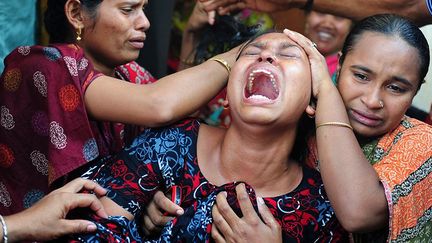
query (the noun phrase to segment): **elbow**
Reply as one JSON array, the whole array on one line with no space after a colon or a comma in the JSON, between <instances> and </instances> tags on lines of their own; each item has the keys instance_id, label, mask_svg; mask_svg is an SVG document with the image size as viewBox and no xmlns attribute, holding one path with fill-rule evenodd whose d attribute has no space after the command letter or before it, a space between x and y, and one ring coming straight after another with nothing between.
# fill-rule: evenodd
<instances>
[{"instance_id":1,"label":"elbow","mask_svg":"<svg viewBox=\"0 0 432 243\"><path fill-rule=\"evenodd\" d=\"M365 225L365 221L362 221L360 217L350 216L344 216L346 217L342 217L338 218L340 223L345 230L349 232L356 233L363 232L367 231L367 225Z\"/></svg>"},{"instance_id":2,"label":"elbow","mask_svg":"<svg viewBox=\"0 0 432 243\"><path fill-rule=\"evenodd\" d=\"M352 208L347 212L342 213L338 214L336 211L336 215L339 221L343 228L349 232L355 233L359 233L375 231L384 228L388 223L388 218L387 213L378 212L374 212L370 210L364 209L358 207L356 208Z\"/></svg>"},{"instance_id":3,"label":"elbow","mask_svg":"<svg viewBox=\"0 0 432 243\"><path fill-rule=\"evenodd\" d=\"M150 125L149 123L149 127L160 127L165 125L170 124L176 121L174 113L172 110L160 108L161 109L156 110L155 113L153 121Z\"/></svg>"},{"instance_id":4,"label":"elbow","mask_svg":"<svg viewBox=\"0 0 432 243\"><path fill-rule=\"evenodd\" d=\"M176 119L175 110L175 106L169 104L164 97L159 94L159 95L155 94L157 95L152 95L151 99L152 101L148 110L147 114L151 114L151 116L150 120L146 126L151 127L158 127L166 125L175 122L177 118Z\"/></svg>"}]
</instances>

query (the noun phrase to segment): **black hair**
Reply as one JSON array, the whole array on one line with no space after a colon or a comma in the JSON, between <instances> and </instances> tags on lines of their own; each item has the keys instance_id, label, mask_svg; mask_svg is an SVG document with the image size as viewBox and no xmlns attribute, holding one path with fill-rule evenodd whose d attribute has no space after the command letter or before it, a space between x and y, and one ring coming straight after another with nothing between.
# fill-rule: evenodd
<instances>
[{"instance_id":1,"label":"black hair","mask_svg":"<svg viewBox=\"0 0 432 243\"><path fill-rule=\"evenodd\" d=\"M419 71L419 85L417 89L418 90L423 82L428 70L430 60L429 47L428 43L424 35L416 25L410 21L400 16L392 14L380 14L368 17L356 23L346 38L342 51L342 55L339 61L340 65L342 65L346 56L354 47L361 37L366 32L374 32L383 34L389 36L395 36L400 38L417 50L420 62Z\"/></svg>"},{"instance_id":2,"label":"black hair","mask_svg":"<svg viewBox=\"0 0 432 243\"><path fill-rule=\"evenodd\" d=\"M239 21L232 15L225 15L221 16L217 15L214 25L207 25L202 31L201 38L196 49L194 61L194 64L198 64L203 62L217 54L225 52L256 36L260 32L261 26L259 25L249 26Z\"/></svg>"},{"instance_id":3,"label":"black hair","mask_svg":"<svg viewBox=\"0 0 432 243\"><path fill-rule=\"evenodd\" d=\"M47 31L50 37L50 43L55 43L66 42L70 41L72 35L69 23L64 10L67 0L48 0L47 5L47 9L44 16L44 23ZM97 10L102 0L80 0L81 5L85 11L89 14L92 19L95 19L97 15Z\"/></svg>"}]
</instances>

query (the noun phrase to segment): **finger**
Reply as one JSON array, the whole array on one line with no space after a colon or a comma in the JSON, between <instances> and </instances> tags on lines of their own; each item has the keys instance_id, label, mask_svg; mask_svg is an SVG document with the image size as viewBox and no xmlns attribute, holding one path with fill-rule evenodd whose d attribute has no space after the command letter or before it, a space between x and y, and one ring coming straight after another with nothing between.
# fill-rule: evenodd
<instances>
[{"instance_id":1,"label":"finger","mask_svg":"<svg viewBox=\"0 0 432 243\"><path fill-rule=\"evenodd\" d=\"M224 239L227 236L233 235L233 231L229 224L226 221L219 211L216 205L214 205L212 209L213 226L217 227L218 229L218 233L221 233L223 236Z\"/></svg>"},{"instance_id":2,"label":"finger","mask_svg":"<svg viewBox=\"0 0 432 243\"><path fill-rule=\"evenodd\" d=\"M208 14L208 22L210 25L214 25L215 21L216 11L210 11Z\"/></svg>"},{"instance_id":3,"label":"finger","mask_svg":"<svg viewBox=\"0 0 432 243\"><path fill-rule=\"evenodd\" d=\"M68 194L67 193L66 198L62 198L63 202L68 202L66 203L70 205L66 205L69 209L69 211L75 208L81 208L88 207L92 209L97 215L103 218L107 218L108 216L102 204L98 198L95 195L91 194L80 193L78 194Z\"/></svg>"},{"instance_id":4,"label":"finger","mask_svg":"<svg viewBox=\"0 0 432 243\"><path fill-rule=\"evenodd\" d=\"M236 188L237 198L244 218L249 221L252 220L258 220L259 218L251 202L245 186L246 185L242 183L236 186Z\"/></svg>"},{"instance_id":5,"label":"finger","mask_svg":"<svg viewBox=\"0 0 432 243\"><path fill-rule=\"evenodd\" d=\"M92 222L85 220L70 220L64 219L60 221L59 225L59 229L63 229L63 235L69 234L88 233L93 232L97 230L97 226Z\"/></svg>"},{"instance_id":6,"label":"finger","mask_svg":"<svg viewBox=\"0 0 432 243\"><path fill-rule=\"evenodd\" d=\"M101 196L105 195L108 191L102 187L95 182L87 179L80 178L76 178L62 187L54 191L57 192L78 192L83 190L84 189L92 191L96 193L96 195Z\"/></svg>"},{"instance_id":7,"label":"finger","mask_svg":"<svg viewBox=\"0 0 432 243\"><path fill-rule=\"evenodd\" d=\"M287 35L289 38L295 42L304 49L306 53L309 57L314 56L318 57L320 54L316 47L315 47L314 43L304 36L296 32L288 30L289 29L284 29L283 33Z\"/></svg>"},{"instance_id":8,"label":"finger","mask_svg":"<svg viewBox=\"0 0 432 243\"><path fill-rule=\"evenodd\" d=\"M152 235L157 234L161 231L162 227L157 226L159 225L154 224L150 217L146 216L144 216L143 229L146 236L148 236Z\"/></svg>"},{"instance_id":9,"label":"finger","mask_svg":"<svg viewBox=\"0 0 432 243\"><path fill-rule=\"evenodd\" d=\"M153 199L154 202L156 207L157 207L158 211L162 210L165 212L166 212L171 215L178 216L182 215L184 212L184 210L179 206L166 197L161 191L158 191L155 195Z\"/></svg>"},{"instance_id":10,"label":"finger","mask_svg":"<svg viewBox=\"0 0 432 243\"><path fill-rule=\"evenodd\" d=\"M217 209L226 221L230 227L231 228L238 224L238 221L239 223L240 219L232 209L228 203L226 197L226 192L221 192L223 193L219 193L216 198L216 205Z\"/></svg>"},{"instance_id":11,"label":"finger","mask_svg":"<svg viewBox=\"0 0 432 243\"><path fill-rule=\"evenodd\" d=\"M160 227L164 226L167 222L173 219L173 217L169 216L164 216L164 212L156 205L156 201L159 197L154 197L154 198L147 207L146 210L146 214L148 214L144 216L144 220L150 220L150 222L147 222L148 227L150 231L152 231L154 227ZM165 196L162 192L161 194L165 199ZM170 215L175 215L176 217L175 213Z\"/></svg>"},{"instance_id":12,"label":"finger","mask_svg":"<svg viewBox=\"0 0 432 243\"><path fill-rule=\"evenodd\" d=\"M222 234L221 234L216 226L217 225L212 225L211 235L214 241L214 242L219 243L224 243L226 242Z\"/></svg>"},{"instance_id":13,"label":"finger","mask_svg":"<svg viewBox=\"0 0 432 243\"><path fill-rule=\"evenodd\" d=\"M217 10L219 7L224 6L237 2L237 0L219 0L217 1L212 1L205 6L205 10L208 12L215 10ZM199 0L202 2L207 2L210 0Z\"/></svg>"},{"instance_id":14,"label":"finger","mask_svg":"<svg viewBox=\"0 0 432 243\"><path fill-rule=\"evenodd\" d=\"M264 198L258 197L257 199L258 205L258 209L261 216L261 217L266 225L273 229L279 227L279 224L274 217L265 203L263 199Z\"/></svg>"},{"instance_id":15,"label":"finger","mask_svg":"<svg viewBox=\"0 0 432 243\"><path fill-rule=\"evenodd\" d=\"M246 8L246 4L245 3L240 1L233 4L228 5L223 7L218 8L218 13L221 15L225 15L230 13L233 12Z\"/></svg>"}]
</instances>

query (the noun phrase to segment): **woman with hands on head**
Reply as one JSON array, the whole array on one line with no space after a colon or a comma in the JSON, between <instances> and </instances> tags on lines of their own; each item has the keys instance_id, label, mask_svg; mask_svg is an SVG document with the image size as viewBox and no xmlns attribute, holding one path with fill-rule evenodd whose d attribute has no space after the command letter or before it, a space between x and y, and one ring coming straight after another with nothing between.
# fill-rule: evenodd
<instances>
[{"instance_id":1,"label":"woman with hands on head","mask_svg":"<svg viewBox=\"0 0 432 243\"><path fill-rule=\"evenodd\" d=\"M202 64L184 71L163 78L156 82L147 71L134 62L144 44L147 29L151 26L143 11L148 0L49 0L45 20L52 44L48 46L22 46L13 51L5 60L6 67L1 77L0 101L1 115L0 138L0 152L3 156L0 163L0 215L6 215L18 212L28 207L41 198L51 189L61 185L79 175L88 168L89 164L96 159L116 153L136 135L137 126L158 126L167 124L191 114L213 97L216 93L226 85L227 75L223 62L231 64L235 61L236 50L216 56L218 60L207 61ZM19 181L15 178L28 178Z\"/></svg>"},{"instance_id":2,"label":"woman with hands on head","mask_svg":"<svg viewBox=\"0 0 432 243\"><path fill-rule=\"evenodd\" d=\"M301 47L282 33L266 33L246 44L233 67L229 78L227 100L231 108L232 124L228 129L209 126L192 119L183 120L177 124L157 129L147 129L132 142L131 146L115 156L102 161L83 175L99 183L108 189L107 197L101 199L108 213L114 216L106 220L91 217L98 224L98 231L90 235L76 236L83 240L139 240L135 222L131 220L140 215L157 191L173 191L179 204L184 208L184 213L165 225L158 240L164 242L208 242L213 234L216 238L218 230L212 228L212 208L216 201L221 201L219 211L235 219L247 213L244 225L256 225L261 220L256 212L260 211L267 226L261 227L267 234L286 241L338 241L347 239L347 235L338 222L328 201L318 172L303 165L306 143L304 132L307 118L305 111L312 112L309 106L311 85L310 65L306 54ZM226 212L232 208L234 213Z\"/></svg>"},{"instance_id":3,"label":"woman with hands on head","mask_svg":"<svg viewBox=\"0 0 432 243\"><path fill-rule=\"evenodd\" d=\"M77 178L58 189L51 192L31 207L19 213L7 216L4 216L4 224L0 229L0 239L7 239L8 242L33 241L46 241L56 239L62 236L70 234L92 232L96 230L96 225L89 221L76 219L72 220L66 219L67 214L72 210L76 208L89 208L94 211L97 216L104 218L109 217L98 198L106 195L106 190L94 182L80 178ZM84 190L95 194L83 193L79 193ZM7 228L7 234L3 231Z\"/></svg>"}]
</instances>

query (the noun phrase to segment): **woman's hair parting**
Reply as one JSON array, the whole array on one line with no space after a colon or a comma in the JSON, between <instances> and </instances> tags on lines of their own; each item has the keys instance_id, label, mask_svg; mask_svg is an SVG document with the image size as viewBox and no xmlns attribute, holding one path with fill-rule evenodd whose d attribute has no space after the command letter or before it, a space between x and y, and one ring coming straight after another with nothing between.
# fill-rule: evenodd
<instances>
[{"instance_id":1,"label":"woman's hair parting","mask_svg":"<svg viewBox=\"0 0 432 243\"><path fill-rule=\"evenodd\" d=\"M354 49L356 44L365 32L374 32L383 34L389 36L399 37L411 46L417 50L420 63L419 70L419 76L420 80L419 89L428 71L429 64L430 60L429 47L428 43L424 35L416 25L410 21L400 16L392 14L380 14L371 16L364 19L355 24L346 39L342 51L342 55L339 61L342 66L347 53Z\"/></svg>"},{"instance_id":2,"label":"woman's hair parting","mask_svg":"<svg viewBox=\"0 0 432 243\"><path fill-rule=\"evenodd\" d=\"M72 32L71 32L69 23L66 17L65 10L64 10L67 0L48 0L47 5L47 9L44 16L44 23L47 31L50 37L50 43L54 43L67 42L71 37ZM96 19L98 6L103 0L80 0L81 5L84 10L94 19Z\"/></svg>"}]
</instances>

